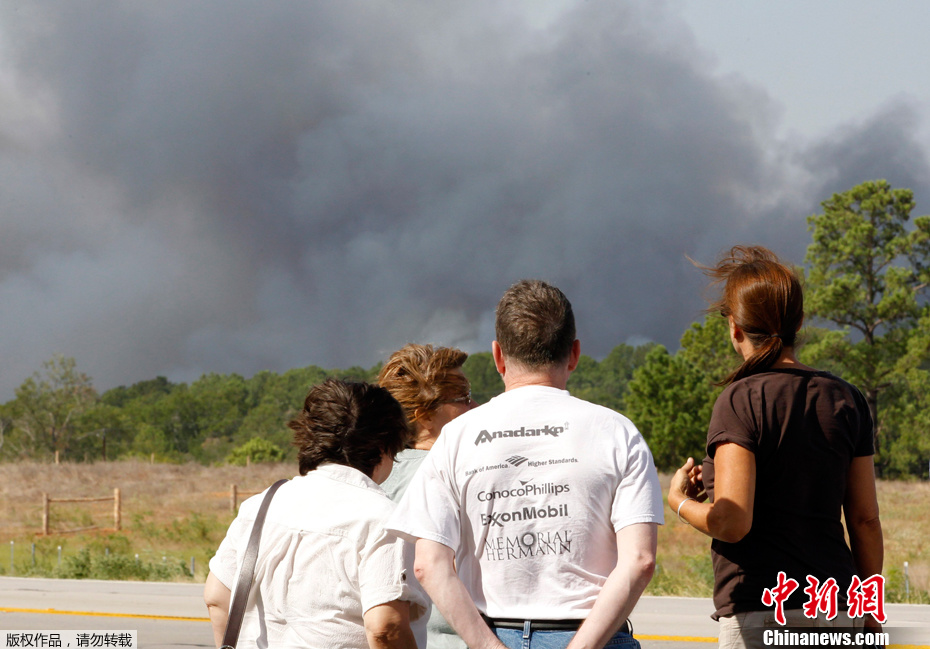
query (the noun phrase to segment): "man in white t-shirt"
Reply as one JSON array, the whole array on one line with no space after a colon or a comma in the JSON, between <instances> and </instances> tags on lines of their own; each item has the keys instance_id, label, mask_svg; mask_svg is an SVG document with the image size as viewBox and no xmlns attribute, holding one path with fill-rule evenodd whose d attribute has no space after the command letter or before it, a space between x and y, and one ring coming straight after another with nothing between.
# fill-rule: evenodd
<instances>
[{"instance_id":1,"label":"man in white t-shirt","mask_svg":"<svg viewBox=\"0 0 930 649\"><path fill-rule=\"evenodd\" d=\"M506 392L447 424L385 527L416 543L416 575L436 605L469 647L484 649L506 647L567 647L639 646L629 633L626 619L651 578L655 562L657 525L663 523L663 501L651 453L633 423L614 411L571 397L564 388L581 355L570 303L560 290L543 282L524 280L509 288L498 305L493 356Z\"/></svg>"}]
</instances>

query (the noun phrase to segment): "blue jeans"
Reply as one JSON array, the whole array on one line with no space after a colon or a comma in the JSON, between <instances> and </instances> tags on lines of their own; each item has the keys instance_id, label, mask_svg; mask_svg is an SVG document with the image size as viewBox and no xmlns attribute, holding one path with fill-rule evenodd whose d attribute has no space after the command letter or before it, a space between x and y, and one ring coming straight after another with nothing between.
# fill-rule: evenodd
<instances>
[{"instance_id":1,"label":"blue jeans","mask_svg":"<svg viewBox=\"0 0 930 649\"><path fill-rule=\"evenodd\" d=\"M524 632L516 629L494 628L495 632L500 641L510 649L565 649L575 634L575 631L539 631L531 630L529 635L525 637ZM604 645L605 649L640 649L640 644L632 635L622 632L618 632Z\"/></svg>"}]
</instances>

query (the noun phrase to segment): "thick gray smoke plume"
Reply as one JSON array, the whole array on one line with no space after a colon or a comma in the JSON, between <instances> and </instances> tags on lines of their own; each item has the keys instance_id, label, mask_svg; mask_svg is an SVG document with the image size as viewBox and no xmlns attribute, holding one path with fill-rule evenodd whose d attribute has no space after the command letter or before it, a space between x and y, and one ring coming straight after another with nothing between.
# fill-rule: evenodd
<instances>
[{"instance_id":1,"label":"thick gray smoke plume","mask_svg":"<svg viewBox=\"0 0 930 649\"><path fill-rule=\"evenodd\" d=\"M584 352L600 357L621 341L657 340L673 348L687 324L700 317L702 278L683 255L710 262L722 248L740 242L761 242L799 263L809 238L804 220L828 194L878 176L927 196L927 159L916 142L917 110L905 104L891 105L868 123L849 125L815 142L777 140L778 108L763 91L737 79L721 79L668 5L652 2L597 3L247 2L157 2L3 3L0 16L0 397L10 398L14 387L56 351L74 357L101 389L161 375L188 381L207 371L251 373L311 364L371 366L405 341L431 341L484 351L492 338L492 310L501 292L519 277L542 277L563 288L575 306Z\"/></svg>"}]
</instances>

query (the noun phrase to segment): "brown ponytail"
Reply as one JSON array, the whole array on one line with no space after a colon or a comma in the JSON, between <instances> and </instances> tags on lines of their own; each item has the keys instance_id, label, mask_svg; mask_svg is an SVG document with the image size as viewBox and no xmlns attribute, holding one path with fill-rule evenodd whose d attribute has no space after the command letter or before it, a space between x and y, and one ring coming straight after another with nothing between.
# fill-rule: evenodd
<instances>
[{"instance_id":1,"label":"brown ponytail","mask_svg":"<svg viewBox=\"0 0 930 649\"><path fill-rule=\"evenodd\" d=\"M713 280L712 285L723 283L722 295L709 307L708 312L718 312L725 317L732 316L735 324L746 336L754 348L754 353L718 385L726 385L750 375L765 371L778 361L784 350L795 346L797 333L803 320L803 297L800 282L794 270L780 262L775 254L762 246L735 246L712 267L698 266Z\"/></svg>"}]
</instances>

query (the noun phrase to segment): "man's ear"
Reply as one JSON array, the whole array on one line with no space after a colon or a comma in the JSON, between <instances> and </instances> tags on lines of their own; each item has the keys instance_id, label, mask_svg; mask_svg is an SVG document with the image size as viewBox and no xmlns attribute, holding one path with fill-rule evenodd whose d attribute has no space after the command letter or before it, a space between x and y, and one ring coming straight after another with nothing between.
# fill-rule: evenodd
<instances>
[{"instance_id":1,"label":"man's ear","mask_svg":"<svg viewBox=\"0 0 930 649\"><path fill-rule=\"evenodd\" d=\"M495 339L492 343L492 356L498 373L502 376L504 376L506 369L505 359L501 348L498 342Z\"/></svg>"},{"instance_id":2,"label":"man's ear","mask_svg":"<svg viewBox=\"0 0 930 649\"><path fill-rule=\"evenodd\" d=\"M575 370L579 362L581 353L580 350L580 342L577 338L573 342L569 358L568 369L570 372Z\"/></svg>"}]
</instances>

